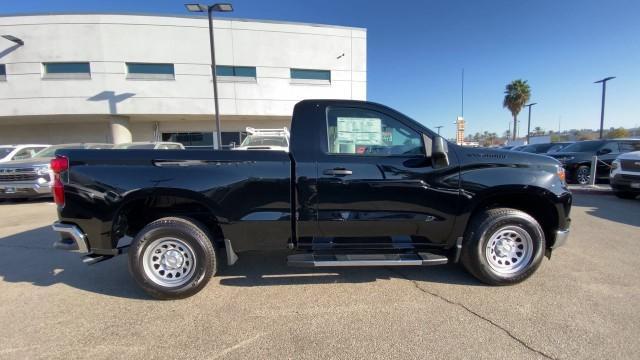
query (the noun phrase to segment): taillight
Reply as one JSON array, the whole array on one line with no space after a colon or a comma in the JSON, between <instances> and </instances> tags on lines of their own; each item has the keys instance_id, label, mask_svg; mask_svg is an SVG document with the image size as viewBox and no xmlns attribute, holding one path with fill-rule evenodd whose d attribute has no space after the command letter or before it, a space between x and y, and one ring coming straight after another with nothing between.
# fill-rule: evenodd
<instances>
[{"instance_id":1,"label":"taillight","mask_svg":"<svg viewBox=\"0 0 640 360\"><path fill-rule=\"evenodd\" d=\"M68 169L69 165L68 159L66 157L60 156L56 156L55 158L51 160L50 165L50 167L53 172L58 174Z\"/></svg>"},{"instance_id":2,"label":"taillight","mask_svg":"<svg viewBox=\"0 0 640 360\"><path fill-rule=\"evenodd\" d=\"M54 200L57 205L62 206L65 204L64 186L61 177L61 173L69 169L69 163L67 158L62 156L56 156L56 158L52 159L50 163L50 167L54 174L52 189Z\"/></svg>"}]
</instances>

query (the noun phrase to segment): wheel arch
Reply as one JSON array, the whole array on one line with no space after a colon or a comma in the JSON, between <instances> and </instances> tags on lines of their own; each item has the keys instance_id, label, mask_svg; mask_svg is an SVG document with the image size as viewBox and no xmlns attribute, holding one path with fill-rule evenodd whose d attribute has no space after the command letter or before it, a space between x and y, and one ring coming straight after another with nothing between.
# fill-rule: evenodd
<instances>
[{"instance_id":1,"label":"wheel arch","mask_svg":"<svg viewBox=\"0 0 640 360\"><path fill-rule=\"evenodd\" d=\"M224 237L220 224L226 221L218 205L210 201L200 193L181 189L156 188L151 190L141 190L128 194L114 213L112 223L112 239L116 240L123 236L134 236L146 225L158 219L165 217L182 217L194 219L206 226L214 241L218 245L222 245Z\"/></svg>"},{"instance_id":2,"label":"wheel arch","mask_svg":"<svg viewBox=\"0 0 640 360\"><path fill-rule=\"evenodd\" d=\"M460 236L463 236L467 234L473 218L479 213L486 210L494 208L511 208L522 211L530 215L539 223L543 230L546 242L545 247L548 249L552 247L555 241L556 232L560 226L560 214L557 207L554 194L543 188L528 186L520 189L506 188L491 192L479 197L469 206L465 212L469 215L465 222L464 231Z\"/></svg>"}]
</instances>

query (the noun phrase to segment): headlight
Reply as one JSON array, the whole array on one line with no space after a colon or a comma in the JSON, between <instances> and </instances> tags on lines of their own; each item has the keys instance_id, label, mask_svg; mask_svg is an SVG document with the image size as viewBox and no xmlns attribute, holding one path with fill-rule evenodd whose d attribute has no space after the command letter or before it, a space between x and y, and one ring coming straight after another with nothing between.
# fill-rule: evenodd
<instances>
[{"instance_id":1,"label":"headlight","mask_svg":"<svg viewBox=\"0 0 640 360\"><path fill-rule=\"evenodd\" d=\"M560 166L557 166L557 175L563 183L566 179L566 173L564 167Z\"/></svg>"},{"instance_id":2,"label":"headlight","mask_svg":"<svg viewBox=\"0 0 640 360\"><path fill-rule=\"evenodd\" d=\"M611 170L614 170L619 168L620 166L620 161L618 160L614 160L611 165Z\"/></svg>"},{"instance_id":3,"label":"headlight","mask_svg":"<svg viewBox=\"0 0 640 360\"><path fill-rule=\"evenodd\" d=\"M50 173L50 169L48 165L47 166L43 166L35 168L36 174L39 175L47 175Z\"/></svg>"}]
</instances>

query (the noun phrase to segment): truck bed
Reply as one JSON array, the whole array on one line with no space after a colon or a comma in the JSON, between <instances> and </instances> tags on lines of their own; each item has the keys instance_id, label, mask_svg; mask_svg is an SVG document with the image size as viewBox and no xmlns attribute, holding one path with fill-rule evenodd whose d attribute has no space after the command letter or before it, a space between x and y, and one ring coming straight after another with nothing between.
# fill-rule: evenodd
<instances>
[{"instance_id":1,"label":"truck bed","mask_svg":"<svg viewBox=\"0 0 640 360\"><path fill-rule=\"evenodd\" d=\"M284 248L291 233L290 219L291 209L291 161L288 153L270 151L152 150L63 150L57 154L68 157L70 166L65 183L66 205L58 209L61 220L78 224L86 234L93 253L109 255L114 252L118 238L135 233L148 217L159 215L144 213L151 200L156 208L179 206L189 216L197 218L201 216L215 217L214 221L220 225L225 236L234 238L234 248L240 251L261 248ZM140 224L120 223L119 216L130 212L139 213ZM256 224L260 226L261 232L251 231Z\"/></svg>"}]
</instances>

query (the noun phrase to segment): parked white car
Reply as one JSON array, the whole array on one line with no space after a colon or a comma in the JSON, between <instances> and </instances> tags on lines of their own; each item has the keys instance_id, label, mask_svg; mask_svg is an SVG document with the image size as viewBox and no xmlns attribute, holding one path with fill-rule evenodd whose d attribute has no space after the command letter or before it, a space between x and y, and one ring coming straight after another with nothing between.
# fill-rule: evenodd
<instances>
[{"instance_id":1,"label":"parked white car","mask_svg":"<svg viewBox=\"0 0 640 360\"><path fill-rule=\"evenodd\" d=\"M0 163L16 160L23 160L28 159L32 157L38 152L51 145L35 144L25 144L23 145L0 145Z\"/></svg>"},{"instance_id":2,"label":"parked white car","mask_svg":"<svg viewBox=\"0 0 640 360\"><path fill-rule=\"evenodd\" d=\"M256 129L248 126L245 131L249 134L238 147L232 148L232 150L261 150L282 151L289 152L289 141L290 135L288 130L286 127L278 129Z\"/></svg>"},{"instance_id":3,"label":"parked white car","mask_svg":"<svg viewBox=\"0 0 640 360\"><path fill-rule=\"evenodd\" d=\"M618 156L612 163L610 175L610 184L617 197L631 199L640 195L640 151L635 151L633 152L625 153Z\"/></svg>"}]
</instances>

